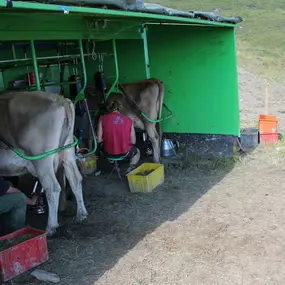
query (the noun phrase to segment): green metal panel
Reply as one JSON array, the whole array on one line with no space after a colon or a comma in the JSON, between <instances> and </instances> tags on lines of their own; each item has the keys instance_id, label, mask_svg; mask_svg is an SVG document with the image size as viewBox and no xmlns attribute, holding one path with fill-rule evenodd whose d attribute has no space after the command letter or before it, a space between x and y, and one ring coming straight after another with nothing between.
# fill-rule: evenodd
<instances>
[{"instance_id":1,"label":"green metal panel","mask_svg":"<svg viewBox=\"0 0 285 285\"><path fill-rule=\"evenodd\" d=\"M120 76L120 82L124 83L138 81L146 78L145 69L144 55L143 42L142 40L118 40L118 56Z\"/></svg>"},{"instance_id":2,"label":"green metal panel","mask_svg":"<svg viewBox=\"0 0 285 285\"><path fill-rule=\"evenodd\" d=\"M157 77L165 83L165 103L173 109L174 117L163 123L163 131L167 132L213 134L220 134L239 135L239 119L238 86L235 46L235 36L233 28L212 28L181 26L177 27L173 26L149 26L148 38L151 75L153 77Z\"/></svg>"},{"instance_id":3,"label":"green metal panel","mask_svg":"<svg viewBox=\"0 0 285 285\"><path fill-rule=\"evenodd\" d=\"M141 26L141 22L126 20L116 20L104 22L105 21L79 15L68 16L61 14L54 14L14 13L2 13L0 15L0 38L2 41L23 40L28 40L32 39L37 40L48 40L52 39L57 40L68 40L89 39L106 40L114 38L117 39L140 39L139 29Z\"/></svg>"}]
</instances>

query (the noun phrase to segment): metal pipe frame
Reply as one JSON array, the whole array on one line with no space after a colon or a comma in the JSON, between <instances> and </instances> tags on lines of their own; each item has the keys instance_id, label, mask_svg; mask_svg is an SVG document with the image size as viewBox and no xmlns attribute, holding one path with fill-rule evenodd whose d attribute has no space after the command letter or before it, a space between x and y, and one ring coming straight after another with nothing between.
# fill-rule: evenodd
<instances>
[{"instance_id":1,"label":"metal pipe frame","mask_svg":"<svg viewBox=\"0 0 285 285\"><path fill-rule=\"evenodd\" d=\"M12 44L12 49L13 59L16 60L17 58L16 57L16 53L15 46L16 45Z\"/></svg>"},{"instance_id":2,"label":"metal pipe frame","mask_svg":"<svg viewBox=\"0 0 285 285\"><path fill-rule=\"evenodd\" d=\"M147 37L147 28L145 24L143 24L142 27L142 31L141 36L143 40L144 53L145 67L146 75L146 79L150 79L151 77L150 67L149 58L148 46Z\"/></svg>"},{"instance_id":3,"label":"metal pipe frame","mask_svg":"<svg viewBox=\"0 0 285 285\"><path fill-rule=\"evenodd\" d=\"M39 75L37 61L35 48L34 44L34 40L30 40L30 44L31 48L32 56L33 61L34 69L36 84L36 88L37 90L41 90L40 80Z\"/></svg>"},{"instance_id":4,"label":"metal pipe frame","mask_svg":"<svg viewBox=\"0 0 285 285\"><path fill-rule=\"evenodd\" d=\"M79 40L79 45L80 55L82 67L83 74L84 84L81 91L79 92L82 93L85 91L87 84L87 78L86 69L85 60L84 55L85 57L83 47L82 40ZM78 71L77 72L78 74Z\"/></svg>"},{"instance_id":5,"label":"metal pipe frame","mask_svg":"<svg viewBox=\"0 0 285 285\"><path fill-rule=\"evenodd\" d=\"M119 74L118 59L117 55L116 40L114 39L113 38L112 42L114 58L115 67L116 77L114 82L111 87L106 94L105 99L106 100L107 100L109 96L116 88L115 88L119 80Z\"/></svg>"},{"instance_id":6,"label":"metal pipe frame","mask_svg":"<svg viewBox=\"0 0 285 285\"><path fill-rule=\"evenodd\" d=\"M36 60L41 60L56 59L60 59L67 58L65 59L74 58L80 58L81 55L79 54L75 54L77 55L65 55L57 56L41 57L36 57ZM6 60L4 60L0 61L0 65L2 63L11 63L21 61L29 61L34 59L32 58L24 58L20 59ZM84 56L89 56L92 54L84 54Z\"/></svg>"},{"instance_id":7,"label":"metal pipe frame","mask_svg":"<svg viewBox=\"0 0 285 285\"><path fill-rule=\"evenodd\" d=\"M24 54L26 60L27 56L26 45L24 48ZM26 63L26 69L27 75L29 72L29 67ZM29 87L31 85L30 78L28 75L28 83Z\"/></svg>"},{"instance_id":8,"label":"metal pipe frame","mask_svg":"<svg viewBox=\"0 0 285 285\"><path fill-rule=\"evenodd\" d=\"M82 88L76 97L75 100L74 104L75 104L79 101L83 100L85 105L89 123L91 129L92 137L93 135L94 148L84 155L82 155L83 158L87 157L90 155L95 153L97 149L97 142L95 133L89 109L87 100L85 96L84 92L87 86L87 78L85 60L84 55L84 51L83 46L81 38L79 41L79 45L80 55L82 67L83 77L84 83Z\"/></svg>"}]
</instances>

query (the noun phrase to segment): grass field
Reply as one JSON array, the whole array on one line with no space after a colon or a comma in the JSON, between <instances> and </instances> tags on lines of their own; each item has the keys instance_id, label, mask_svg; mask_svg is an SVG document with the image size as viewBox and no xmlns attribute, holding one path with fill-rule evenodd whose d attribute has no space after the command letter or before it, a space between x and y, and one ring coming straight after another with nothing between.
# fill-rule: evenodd
<instances>
[{"instance_id":1,"label":"grass field","mask_svg":"<svg viewBox=\"0 0 285 285\"><path fill-rule=\"evenodd\" d=\"M283 81L284 77L285 61L284 51L285 53L285 39L284 35L285 29L285 4L284 0L220 0L202 0L204 1L190 0L173 1L169 0L149 0L145 2L157 3L182 10L211 11L218 8L222 16L240 16L245 20L237 30L237 35L238 55L239 65L246 68L255 73L271 81Z\"/></svg>"}]
</instances>

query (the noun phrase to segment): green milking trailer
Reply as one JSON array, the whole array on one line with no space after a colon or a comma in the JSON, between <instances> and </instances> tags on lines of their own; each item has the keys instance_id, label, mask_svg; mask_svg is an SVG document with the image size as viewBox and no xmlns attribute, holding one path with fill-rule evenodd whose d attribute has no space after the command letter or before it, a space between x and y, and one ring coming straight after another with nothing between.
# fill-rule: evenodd
<instances>
[{"instance_id":1,"label":"green milking trailer","mask_svg":"<svg viewBox=\"0 0 285 285\"><path fill-rule=\"evenodd\" d=\"M169 118L161 122L163 133L168 137L186 143L188 149L197 154L212 155L212 154L231 155L236 138L240 135L237 65L236 56L236 43L235 30L242 18L224 18L212 13L184 12L153 4L133 3L128 4L123 1L101 1L93 0L85 1L85 6L78 6L74 0L51 1L47 4L35 2L0 0L0 86L1 90L38 90L42 89L53 92L60 92L67 97L69 93L70 75L83 75L82 91L76 99L81 100L86 86L94 84L94 73L103 69L108 83L112 87L110 91L116 91L117 84L142 80L148 78L156 78L165 83L165 109L161 116ZM172 115L168 116L170 109Z\"/></svg>"}]
</instances>

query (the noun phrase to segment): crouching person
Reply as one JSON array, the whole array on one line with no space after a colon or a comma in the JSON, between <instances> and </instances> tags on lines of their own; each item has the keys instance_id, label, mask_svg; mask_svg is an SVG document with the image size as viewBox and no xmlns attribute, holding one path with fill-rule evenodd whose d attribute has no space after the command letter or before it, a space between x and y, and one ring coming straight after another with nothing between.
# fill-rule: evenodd
<instances>
[{"instance_id":1,"label":"crouching person","mask_svg":"<svg viewBox=\"0 0 285 285\"><path fill-rule=\"evenodd\" d=\"M0 236L5 235L25 227L26 217L26 213L27 205L35 205L38 197L34 195L31 200L23 193L19 190L11 186L0 176Z\"/></svg>"},{"instance_id":2,"label":"crouching person","mask_svg":"<svg viewBox=\"0 0 285 285\"><path fill-rule=\"evenodd\" d=\"M136 141L136 136L133 121L128 117L120 113L120 111L122 108L122 103L118 100L114 100L107 105L107 110L109 113L100 117L98 124L97 130L97 134L98 146L97 155L102 151L106 157L119 158L124 157L122 158L130 160L129 166L125 174L127 175L130 172L135 169L140 159L140 153L139 149L135 147ZM97 173L99 174L101 170L98 164Z\"/></svg>"}]
</instances>

